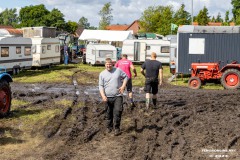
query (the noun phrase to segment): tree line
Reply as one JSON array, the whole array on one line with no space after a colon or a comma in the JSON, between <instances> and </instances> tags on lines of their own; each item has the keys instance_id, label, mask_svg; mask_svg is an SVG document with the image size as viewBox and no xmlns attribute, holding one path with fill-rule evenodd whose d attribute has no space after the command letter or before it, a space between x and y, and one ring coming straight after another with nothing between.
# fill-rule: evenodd
<instances>
[{"instance_id":1,"label":"tree line","mask_svg":"<svg viewBox=\"0 0 240 160\"><path fill-rule=\"evenodd\" d=\"M6 9L0 13L0 24L5 25L10 25L16 28L39 26L55 27L59 31L66 31L69 33L75 33L78 27L81 27L87 29L106 29L107 26L110 25L113 18L112 13L111 2L107 2L98 13L99 17L100 15L99 27L91 26L86 17L82 16L78 22L70 21L65 22L64 15L59 9L55 8L50 11L46 9L45 5L42 4L33 6L33 5L28 6L21 8L18 16L16 8L10 9ZM233 18L229 20L229 12L227 10L223 19L220 13L216 16L209 16L208 10L205 6L196 16L192 17L190 13L185 10L185 6L183 3L177 11L173 11L173 6L169 5L170 6L150 6L144 10L139 19L140 25L141 27L140 32L151 32L163 35L165 35L178 32L175 30L171 31L171 24L180 25L187 25L191 24L192 20L200 25L206 25L210 22L220 22L226 26L231 22L235 22L235 26L240 24L240 0L231 0L231 4L233 5L232 14L233 12Z\"/></svg>"}]
</instances>

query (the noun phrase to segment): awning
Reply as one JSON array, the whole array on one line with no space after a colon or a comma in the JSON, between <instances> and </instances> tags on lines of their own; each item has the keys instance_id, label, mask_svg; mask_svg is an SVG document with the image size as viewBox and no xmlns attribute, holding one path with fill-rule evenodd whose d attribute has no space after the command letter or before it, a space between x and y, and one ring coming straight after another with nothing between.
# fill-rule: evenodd
<instances>
[{"instance_id":1,"label":"awning","mask_svg":"<svg viewBox=\"0 0 240 160\"><path fill-rule=\"evenodd\" d=\"M92 40L109 41L123 41L127 39L133 39L132 32L130 31L118 31L102 30L89 30L85 29L82 33L79 38L79 40Z\"/></svg>"}]
</instances>

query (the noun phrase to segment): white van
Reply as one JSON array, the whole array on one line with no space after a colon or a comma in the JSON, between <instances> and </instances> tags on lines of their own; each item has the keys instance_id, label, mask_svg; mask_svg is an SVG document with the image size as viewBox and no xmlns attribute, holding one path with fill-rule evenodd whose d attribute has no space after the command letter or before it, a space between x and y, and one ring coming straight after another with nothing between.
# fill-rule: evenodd
<instances>
[{"instance_id":1,"label":"white van","mask_svg":"<svg viewBox=\"0 0 240 160\"><path fill-rule=\"evenodd\" d=\"M134 62L139 62L141 63L146 61L146 60L151 58L151 53L154 52L157 54L157 60L165 64L169 64L170 58L170 42L169 40L157 39L152 40L146 39L128 39L123 41L122 52L122 54L126 54L128 55L128 59Z\"/></svg>"},{"instance_id":2,"label":"white van","mask_svg":"<svg viewBox=\"0 0 240 160\"><path fill-rule=\"evenodd\" d=\"M117 60L117 52L116 47L113 46L109 44L88 44L86 48L86 63L92 65L98 65L105 64L105 59L107 58L111 58L113 62L116 62Z\"/></svg>"}]
</instances>

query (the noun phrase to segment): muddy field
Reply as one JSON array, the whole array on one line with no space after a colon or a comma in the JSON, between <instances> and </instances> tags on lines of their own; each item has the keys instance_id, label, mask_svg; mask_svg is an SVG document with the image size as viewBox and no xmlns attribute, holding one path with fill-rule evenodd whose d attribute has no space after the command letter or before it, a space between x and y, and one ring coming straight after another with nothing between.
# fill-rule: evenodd
<instances>
[{"instance_id":1,"label":"muddy field","mask_svg":"<svg viewBox=\"0 0 240 160\"><path fill-rule=\"evenodd\" d=\"M126 97L122 119L121 130L121 135L116 136L106 133L105 118L105 108L103 103L101 103L96 82L89 85L83 85L73 80L73 85L65 84L22 84L12 83L13 99L22 100L30 102L28 105L18 106L23 109L38 108L40 111L57 108L62 110L61 113L56 115L39 127L37 124L31 128L30 136L33 138L41 136L42 140L28 149L16 150L14 158L3 157L6 159L43 159L51 160L55 159L64 160L91 160L95 159L104 160L191 160L220 159L240 160L240 95L239 90L193 90L183 87L174 86L166 83L162 87L158 95L158 108L146 110L144 102L145 97L141 87L134 87L134 94L136 102L136 107L132 108L128 106ZM3 142L7 130L16 131L11 137L19 140L15 143L20 147L25 143L24 139L19 139L19 134L23 135L24 131L17 125L5 126L10 123L8 119L2 119L0 126L0 148L9 144ZM69 106L64 108L53 103L62 99L67 99L73 102ZM17 110L12 110L10 119L16 118ZM7 152L4 148L0 153Z\"/></svg>"}]
</instances>

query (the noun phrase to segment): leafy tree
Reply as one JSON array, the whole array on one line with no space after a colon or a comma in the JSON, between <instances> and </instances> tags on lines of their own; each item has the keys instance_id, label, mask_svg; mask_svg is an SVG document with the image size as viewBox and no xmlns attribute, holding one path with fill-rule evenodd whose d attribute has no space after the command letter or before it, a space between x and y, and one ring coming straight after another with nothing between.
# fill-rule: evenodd
<instances>
[{"instance_id":1,"label":"leafy tree","mask_svg":"<svg viewBox=\"0 0 240 160\"><path fill-rule=\"evenodd\" d=\"M78 27L78 23L77 22L69 21L66 23L66 25L65 29L68 33L73 34L75 33Z\"/></svg>"},{"instance_id":2,"label":"leafy tree","mask_svg":"<svg viewBox=\"0 0 240 160\"><path fill-rule=\"evenodd\" d=\"M172 8L172 6L165 6L167 7L163 7L161 14L161 16L158 23L158 27L156 33L164 35L164 36L170 34L171 32L171 22L173 21L173 17L172 19L174 12Z\"/></svg>"},{"instance_id":3,"label":"leafy tree","mask_svg":"<svg viewBox=\"0 0 240 160\"><path fill-rule=\"evenodd\" d=\"M177 26L182 25L187 25L191 24L191 17L190 13L185 10L185 6L183 3L180 8L176 12L174 15L173 20L174 18L174 24L179 25Z\"/></svg>"},{"instance_id":4,"label":"leafy tree","mask_svg":"<svg viewBox=\"0 0 240 160\"><path fill-rule=\"evenodd\" d=\"M223 22L223 19L221 17L221 13L219 12L216 19L216 22Z\"/></svg>"},{"instance_id":5,"label":"leafy tree","mask_svg":"<svg viewBox=\"0 0 240 160\"><path fill-rule=\"evenodd\" d=\"M204 8L201 10L200 11L198 15L197 14L197 19L196 19L199 25L203 25L206 26L210 20L209 21L208 10L204 5Z\"/></svg>"},{"instance_id":6,"label":"leafy tree","mask_svg":"<svg viewBox=\"0 0 240 160\"><path fill-rule=\"evenodd\" d=\"M16 8L12 9L8 9L8 8L6 9L0 13L0 24L6 25L10 25L14 27L17 25L18 21L18 17L16 11L17 13L17 9Z\"/></svg>"},{"instance_id":7,"label":"leafy tree","mask_svg":"<svg viewBox=\"0 0 240 160\"><path fill-rule=\"evenodd\" d=\"M211 22L216 22L216 20L214 16L213 16L211 20Z\"/></svg>"},{"instance_id":8,"label":"leafy tree","mask_svg":"<svg viewBox=\"0 0 240 160\"><path fill-rule=\"evenodd\" d=\"M239 12L238 11L240 8L240 0L231 0L231 3L233 7L232 11L233 15L233 19L235 23L236 21L239 16Z\"/></svg>"},{"instance_id":9,"label":"leafy tree","mask_svg":"<svg viewBox=\"0 0 240 160\"><path fill-rule=\"evenodd\" d=\"M226 11L225 16L225 22L228 23L229 21L229 11Z\"/></svg>"},{"instance_id":10,"label":"leafy tree","mask_svg":"<svg viewBox=\"0 0 240 160\"><path fill-rule=\"evenodd\" d=\"M197 16L193 16L193 22L196 22L197 20Z\"/></svg>"},{"instance_id":11,"label":"leafy tree","mask_svg":"<svg viewBox=\"0 0 240 160\"><path fill-rule=\"evenodd\" d=\"M94 26L91 26L87 29L95 30L99 29L98 28Z\"/></svg>"},{"instance_id":12,"label":"leafy tree","mask_svg":"<svg viewBox=\"0 0 240 160\"><path fill-rule=\"evenodd\" d=\"M226 11L225 15L225 19L223 23L221 24L224 26L229 26L229 11Z\"/></svg>"},{"instance_id":13,"label":"leafy tree","mask_svg":"<svg viewBox=\"0 0 240 160\"><path fill-rule=\"evenodd\" d=\"M235 12L236 14L235 24L238 25L240 25L240 9Z\"/></svg>"},{"instance_id":14,"label":"leafy tree","mask_svg":"<svg viewBox=\"0 0 240 160\"><path fill-rule=\"evenodd\" d=\"M233 6L232 12L233 14L233 19L236 25L240 25L240 1L238 0L232 0L231 3Z\"/></svg>"},{"instance_id":15,"label":"leafy tree","mask_svg":"<svg viewBox=\"0 0 240 160\"><path fill-rule=\"evenodd\" d=\"M84 17L81 17L78 22L78 25L83 28L85 29L89 29L90 27L90 23L88 23L88 19Z\"/></svg>"},{"instance_id":16,"label":"leafy tree","mask_svg":"<svg viewBox=\"0 0 240 160\"><path fill-rule=\"evenodd\" d=\"M156 32L157 28L157 24L160 16L160 8L164 8L162 6L158 6L154 7L155 6L151 6L149 7L143 12L139 22L141 26L141 32Z\"/></svg>"},{"instance_id":17,"label":"leafy tree","mask_svg":"<svg viewBox=\"0 0 240 160\"><path fill-rule=\"evenodd\" d=\"M54 8L50 13L45 16L44 17L45 21L45 25L48 26L52 27L56 27L57 30L63 30L65 27L65 21L63 17L64 17L63 13L57 9Z\"/></svg>"},{"instance_id":18,"label":"leafy tree","mask_svg":"<svg viewBox=\"0 0 240 160\"><path fill-rule=\"evenodd\" d=\"M143 12L139 22L140 22L141 27L141 31L139 32L151 32L160 34L165 35L169 34L171 31L171 26L173 13L172 6L165 6L167 7L161 6L150 6Z\"/></svg>"},{"instance_id":19,"label":"leafy tree","mask_svg":"<svg viewBox=\"0 0 240 160\"><path fill-rule=\"evenodd\" d=\"M43 4L39 4L41 5L32 6L32 5L21 8L21 9L19 13L19 17L21 21L21 24L19 24L23 27L40 26L47 26L46 22L46 18L45 16L49 14L49 12L45 7Z\"/></svg>"},{"instance_id":20,"label":"leafy tree","mask_svg":"<svg viewBox=\"0 0 240 160\"><path fill-rule=\"evenodd\" d=\"M110 25L113 18L112 14L112 10L113 10L111 7L111 2L108 2L108 4L107 2L99 12L98 14L100 15L101 19L99 23L99 29L106 29L106 26Z\"/></svg>"}]
</instances>

